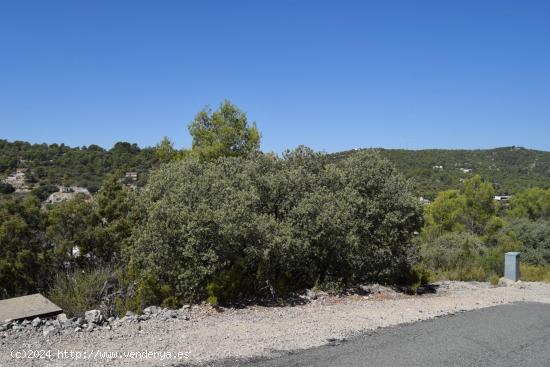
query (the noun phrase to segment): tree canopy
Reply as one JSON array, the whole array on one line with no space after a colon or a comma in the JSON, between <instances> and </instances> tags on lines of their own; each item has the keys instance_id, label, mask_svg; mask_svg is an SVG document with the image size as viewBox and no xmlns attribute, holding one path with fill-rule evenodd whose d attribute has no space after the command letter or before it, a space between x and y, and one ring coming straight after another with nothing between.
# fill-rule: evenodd
<instances>
[{"instance_id":1,"label":"tree canopy","mask_svg":"<svg viewBox=\"0 0 550 367\"><path fill-rule=\"evenodd\" d=\"M241 110L227 100L220 105L219 110L213 111L207 107L198 113L189 125L189 131L193 139L192 146L192 153L203 159L212 159L224 156L245 156L260 149L260 134L255 123L249 124L246 113Z\"/></svg>"}]
</instances>

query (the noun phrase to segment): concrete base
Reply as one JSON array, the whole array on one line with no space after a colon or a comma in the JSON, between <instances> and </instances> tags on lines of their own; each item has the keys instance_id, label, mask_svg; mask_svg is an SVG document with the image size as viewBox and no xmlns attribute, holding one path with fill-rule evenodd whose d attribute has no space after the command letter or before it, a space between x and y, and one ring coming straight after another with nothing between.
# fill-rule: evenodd
<instances>
[{"instance_id":1,"label":"concrete base","mask_svg":"<svg viewBox=\"0 0 550 367\"><path fill-rule=\"evenodd\" d=\"M0 300L0 322L9 319L15 320L26 319L31 319L37 317L47 317L54 316L63 312L61 308L56 305L40 294L35 294L26 296L12 298L4 300Z\"/></svg>"}]
</instances>

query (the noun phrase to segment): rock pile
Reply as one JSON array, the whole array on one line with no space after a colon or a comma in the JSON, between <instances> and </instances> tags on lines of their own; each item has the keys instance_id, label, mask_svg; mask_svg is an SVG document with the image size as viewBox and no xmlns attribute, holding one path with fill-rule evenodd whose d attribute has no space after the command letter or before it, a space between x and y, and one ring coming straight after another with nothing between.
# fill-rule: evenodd
<instances>
[{"instance_id":1,"label":"rock pile","mask_svg":"<svg viewBox=\"0 0 550 367\"><path fill-rule=\"evenodd\" d=\"M137 323L146 321L155 318L164 321L175 319L190 320L191 306L187 305L178 310L174 310L152 306L145 308L141 315L128 311L124 317L107 317L99 310L90 310L85 312L83 317L68 318L66 314L61 314L54 318L44 319L37 317L32 320L10 320L0 321L0 340L11 335L21 333L42 333L44 337L51 337L60 334L64 334L74 332L90 332L106 330L110 330L114 327L120 326L125 323Z\"/></svg>"}]
</instances>

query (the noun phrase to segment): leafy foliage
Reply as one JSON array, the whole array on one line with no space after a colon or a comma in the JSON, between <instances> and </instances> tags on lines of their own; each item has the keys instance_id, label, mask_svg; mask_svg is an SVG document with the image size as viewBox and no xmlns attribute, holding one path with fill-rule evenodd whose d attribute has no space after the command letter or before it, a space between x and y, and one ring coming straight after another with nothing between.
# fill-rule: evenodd
<instances>
[{"instance_id":1,"label":"leafy foliage","mask_svg":"<svg viewBox=\"0 0 550 367\"><path fill-rule=\"evenodd\" d=\"M127 171L146 172L158 163L154 148L140 148L135 144L124 142L117 142L111 150L106 150L96 145L78 148L72 148L62 144L32 144L20 141L12 142L0 139L0 175L10 175L18 168L25 167L31 169L27 175L27 181L33 185L54 186L58 185L69 186L79 186L88 188L92 192L96 192L105 178L111 174L122 175ZM138 180L138 184L144 182Z\"/></svg>"},{"instance_id":2,"label":"leafy foliage","mask_svg":"<svg viewBox=\"0 0 550 367\"><path fill-rule=\"evenodd\" d=\"M15 189L12 185L8 183L0 182L0 194L10 194L14 192L15 190Z\"/></svg>"},{"instance_id":3,"label":"leafy foliage","mask_svg":"<svg viewBox=\"0 0 550 367\"><path fill-rule=\"evenodd\" d=\"M403 174L407 178L414 178L416 194L432 200L440 192L461 187L463 180L477 174L493 185L496 193L500 195L511 195L526 189L535 187L550 188L550 152L532 150L519 147L504 147L495 149L481 150L447 150L441 149L419 150L389 149L377 149L382 156L390 160ZM356 151L348 151L331 155L334 160L358 153ZM463 172L462 168L468 170L472 172ZM442 169L434 168L442 165Z\"/></svg>"},{"instance_id":4,"label":"leafy foliage","mask_svg":"<svg viewBox=\"0 0 550 367\"><path fill-rule=\"evenodd\" d=\"M544 220L530 221L524 218L523 219L512 221L512 228L517 236L522 245L521 250L521 257L524 262L535 265L539 265L550 266L550 220Z\"/></svg>"},{"instance_id":5,"label":"leafy foliage","mask_svg":"<svg viewBox=\"0 0 550 367\"><path fill-rule=\"evenodd\" d=\"M156 146L156 155L159 162L164 163L169 162L177 157L178 153L174 146L172 141L168 137L164 137L162 141Z\"/></svg>"},{"instance_id":6,"label":"leafy foliage","mask_svg":"<svg viewBox=\"0 0 550 367\"><path fill-rule=\"evenodd\" d=\"M325 156L303 147L285 154L282 159L269 155L257 155L251 159L232 157L209 161L190 159L165 165L152 175L148 184L139 197L140 212L145 214L133 232L129 266L141 270L143 280L151 277L171 287L175 295L184 299L202 299L208 296L212 302L221 302L239 297L257 295L275 295L308 286L337 280L345 283L371 279L388 279L398 270L411 265L410 260L415 248L412 244L412 235L421 225L421 209L408 184L389 163L373 153L365 153L335 164L328 163Z\"/></svg>"},{"instance_id":7,"label":"leafy foliage","mask_svg":"<svg viewBox=\"0 0 550 367\"><path fill-rule=\"evenodd\" d=\"M47 290L56 273L61 273L118 264L124 244L129 236L135 215L131 213L131 194L116 178L109 178L92 202L85 197L77 195L74 199L44 208L34 195L0 200L0 298Z\"/></svg>"},{"instance_id":8,"label":"leafy foliage","mask_svg":"<svg viewBox=\"0 0 550 367\"><path fill-rule=\"evenodd\" d=\"M550 223L546 218L546 190L536 189L529 189L519 193L512 201L509 208L500 211L493 199L493 190L490 184L483 182L478 176L465 180L463 189L443 192L425 209L426 224L423 230L422 254L424 263L431 269L439 273L441 277L464 280L486 280L502 274L504 253L510 251L521 251L525 266L550 267ZM539 273L533 272L531 276Z\"/></svg>"},{"instance_id":9,"label":"leafy foliage","mask_svg":"<svg viewBox=\"0 0 550 367\"><path fill-rule=\"evenodd\" d=\"M443 192L438 195L432 204L427 207L426 212L426 225L424 228L424 237L433 238L449 232L455 232L466 231L475 234L481 234L485 232L485 228L489 221L497 215L497 207L494 200L494 191L491 184L483 181L480 176L475 176L465 181L461 190L452 190Z\"/></svg>"},{"instance_id":10,"label":"leafy foliage","mask_svg":"<svg viewBox=\"0 0 550 367\"><path fill-rule=\"evenodd\" d=\"M30 290L41 290L45 289L49 275L48 263L50 259L49 248L41 241L45 226L44 219L40 209L40 203L35 197L29 196L24 198L12 199L0 201L0 298L25 294Z\"/></svg>"},{"instance_id":11,"label":"leafy foliage","mask_svg":"<svg viewBox=\"0 0 550 367\"><path fill-rule=\"evenodd\" d=\"M519 194L513 196L510 202L510 209L508 213L511 217L519 218L526 217L532 220L543 219L550 219L550 189L532 188L518 193Z\"/></svg>"},{"instance_id":12,"label":"leafy foliage","mask_svg":"<svg viewBox=\"0 0 550 367\"><path fill-rule=\"evenodd\" d=\"M254 122L250 127L246 114L228 101L226 100L220 106L218 110L213 112L210 108L206 108L198 113L189 126L189 131L193 140L192 149L192 153L202 159L214 159L219 157L240 156L246 156L253 152L258 152L260 143L260 134Z\"/></svg>"}]
</instances>

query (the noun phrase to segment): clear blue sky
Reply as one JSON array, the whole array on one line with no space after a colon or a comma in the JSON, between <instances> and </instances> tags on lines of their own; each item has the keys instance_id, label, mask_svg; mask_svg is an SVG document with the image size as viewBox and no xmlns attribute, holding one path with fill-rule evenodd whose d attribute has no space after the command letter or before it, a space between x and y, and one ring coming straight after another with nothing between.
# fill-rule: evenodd
<instances>
[{"instance_id":1,"label":"clear blue sky","mask_svg":"<svg viewBox=\"0 0 550 367\"><path fill-rule=\"evenodd\" d=\"M98 144L107 147L120 140L153 146L166 134L180 147L191 144L186 125L205 104L216 107L225 97L241 107L258 125L263 135L262 150L278 152L302 144L330 152L359 147L444 148L477 148L516 145L550 151L550 1L507 0L443 1L207 1L46 1L8 0L0 2L0 138L75 145Z\"/></svg>"}]
</instances>

